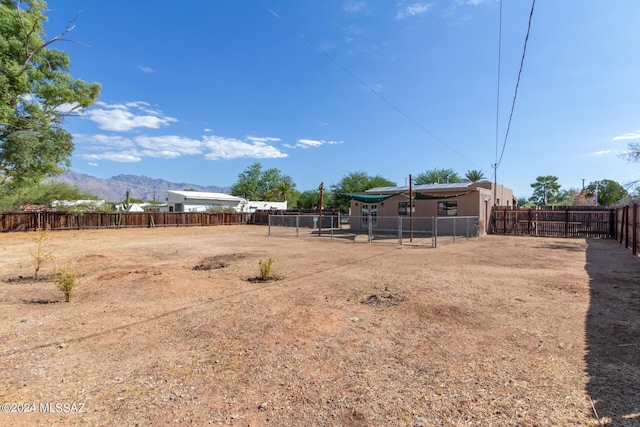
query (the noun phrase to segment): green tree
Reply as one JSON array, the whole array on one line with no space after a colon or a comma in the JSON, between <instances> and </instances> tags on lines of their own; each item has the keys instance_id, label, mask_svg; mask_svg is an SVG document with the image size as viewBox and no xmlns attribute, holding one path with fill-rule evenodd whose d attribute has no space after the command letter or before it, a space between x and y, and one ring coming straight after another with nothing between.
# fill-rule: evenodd
<instances>
[{"instance_id":1,"label":"green tree","mask_svg":"<svg viewBox=\"0 0 640 427\"><path fill-rule=\"evenodd\" d=\"M612 180L606 179L592 182L585 188L587 197L597 200L597 203L602 206L609 206L625 198L628 194L627 190L622 185L617 182ZM594 196L597 188L597 198Z\"/></svg>"},{"instance_id":2,"label":"green tree","mask_svg":"<svg viewBox=\"0 0 640 427\"><path fill-rule=\"evenodd\" d=\"M391 186L395 186L396 183L378 175L374 176L369 176L366 172L360 171L351 172L345 176L337 183L330 186L329 191L332 197L330 201L325 201L324 206L329 207L338 208L343 211L348 211L350 204L349 200L339 196L340 193L356 193L363 192L372 188Z\"/></svg>"},{"instance_id":3,"label":"green tree","mask_svg":"<svg viewBox=\"0 0 640 427\"><path fill-rule=\"evenodd\" d=\"M51 206L52 202L56 200L97 200L97 197L82 191L77 187L65 183L57 182L44 182L31 186L25 186L9 191L9 188L0 188L0 211L14 210L19 208L20 206L29 204Z\"/></svg>"},{"instance_id":4,"label":"green tree","mask_svg":"<svg viewBox=\"0 0 640 427\"><path fill-rule=\"evenodd\" d=\"M473 183L477 182L486 181L486 178L483 172L479 170L469 170L465 175L465 177L468 181Z\"/></svg>"},{"instance_id":5,"label":"green tree","mask_svg":"<svg viewBox=\"0 0 640 427\"><path fill-rule=\"evenodd\" d=\"M66 52L50 49L52 44L63 39L74 28L71 24L60 34L48 40L44 39L43 24L46 20L46 2L37 0L0 0L0 187L9 187L14 190L23 187L37 184L45 177L57 175L70 165L69 159L74 149L71 135L62 128L64 118L95 103L100 91L100 85L73 78L69 75L70 60Z\"/></svg>"},{"instance_id":6,"label":"green tree","mask_svg":"<svg viewBox=\"0 0 640 427\"><path fill-rule=\"evenodd\" d=\"M297 194L296 200L294 206L300 209L312 209L317 207L319 194L319 190L307 190Z\"/></svg>"},{"instance_id":7,"label":"green tree","mask_svg":"<svg viewBox=\"0 0 640 427\"><path fill-rule=\"evenodd\" d=\"M538 176L535 183L530 185L534 189L532 197L528 200L538 206L546 206L558 204L558 202L569 196L560 190L561 185L558 182L558 177L550 175L548 176Z\"/></svg>"},{"instance_id":8,"label":"green tree","mask_svg":"<svg viewBox=\"0 0 640 427\"><path fill-rule=\"evenodd\" d=\"M465 179L463 178L457 173L452 169L432 169L419 174L414 178L414 182L419 185L422 184L447 183L445 182L454 183L458 183L465 182Z\"/></svg>"},{"instance_id":9,"label":"green tree","mask_svg":"<svg viewBox=\"0 0 640 427\"><path fill-rule=\"evenodd\" d=\"M260 200L269 201L277 201L292 200L296 186L291 177L283 174L278 168L271 168L263 171L261 163L254 163L246 168L243 172L239 174L238 180L232 185L231 192L232 195L256 201Z\"/></svg>"}]
</instances>

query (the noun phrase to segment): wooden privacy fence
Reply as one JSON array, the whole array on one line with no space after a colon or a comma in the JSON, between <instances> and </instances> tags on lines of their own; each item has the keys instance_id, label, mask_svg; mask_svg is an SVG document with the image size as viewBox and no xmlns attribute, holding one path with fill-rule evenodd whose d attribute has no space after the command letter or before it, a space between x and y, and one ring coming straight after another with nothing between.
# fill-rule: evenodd
<instances>
[{"instance_id":1,"label":"wooden privacy fence","mask_svg":"<svg viewBox=\"0 0 640 427\"><path fill-rule=\"evenodd\" d=\"M615 238L622 244L623 242L626 248L631 248L634 255L636 255L638 250L638 228L640 221L638 203L634 203L632 204L616 208L614 216L615 234Z\"/></svg>"},{"instance_id":2,"label":"wooden privacy fence","mask_svg":"<svg viewBox=\"0 0 640 427\"><path fill-rule=\"evenodd\" d=\"M614 210L608 208L572 206L568 207L547 207L539 209L515 209L503 207L493 207L491 214L491 223L490 232L494 234L530 235L548 237L587 237L610 238L615 236L615 229Z\"/></svg>"},{"instance_id":3,"label":"wooden privacy fence","mask_svg":"<svg viewBox=\"0 0 640 427\"><path fill-rule=\"evenodd\" d=\"M249 213L213 213L201 212L179 213L153 213L149 212L139 213L92 213L74 214L59 212L26 212L24 213L0 213L0 231L26 231L47 228L54 230L77 229L124 228L164 227L185 226L207 226L241 224L247 224Z\"/></svg>"}]
</instances>

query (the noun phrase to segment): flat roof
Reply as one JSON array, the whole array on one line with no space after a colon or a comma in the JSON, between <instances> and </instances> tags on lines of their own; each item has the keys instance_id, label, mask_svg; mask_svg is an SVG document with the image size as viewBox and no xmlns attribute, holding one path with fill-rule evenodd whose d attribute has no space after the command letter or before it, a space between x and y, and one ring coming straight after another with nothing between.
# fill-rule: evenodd
<instances>
[{"instance_id":1,"label":"flat roof","mask_svg":"<svg viewBox=\"0 0 640 427\"><path fill-rule=\"evenodd\" d=\"M462 183L434 184L421 184L413 185L411 189L415 192L443 192L459 190L467 190L472 189L472 183L468 182ZM389 186L387 187L379 187L366 190L365 193L386 194L393 194L407 192L409 191L409 186Z\"/></svg>"},{"instance_id":2,"label":"flat roof","mask_svg":"<svg viewBox=\"0 0 640 427\"><path fill-rule=\"evenodd\" d=\"M168 190L168 193L173 193L184 197L188 199L209 200L215 200L238 201L243 201L243 198L224 193L201 192L193 191L182 191Z\"/></svg>"}]
</instances>

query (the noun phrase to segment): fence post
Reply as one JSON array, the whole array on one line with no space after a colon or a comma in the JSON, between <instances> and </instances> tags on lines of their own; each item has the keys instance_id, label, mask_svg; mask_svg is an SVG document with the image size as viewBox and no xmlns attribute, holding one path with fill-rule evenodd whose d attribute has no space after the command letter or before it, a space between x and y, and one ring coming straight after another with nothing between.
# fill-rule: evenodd
<instances>
[{"instance_id":1,"label":"fence post","mask_svg":"<svg viewBox=\"0 0 640 427\"><path fill-rule=\"evenodd\" d=\"M299 237L299 220L300 216L298 215L296 215L296 237Z\"/></svg>"},{"instance_id":2,"label":"fence post","mask_svg":"<svg viewBox=\"0 0 640 427\"><path fill-rule=\"evenodd\" d=\"M465 230L466 238L468 241L469 237L469 218L467 217L466 221L466 225Z\"/></svg>"},{"instance_id":3,"label":"fence post","mask_svg":"<svg viewBox=\"0 0 640 427\"><path fill-rule=\"evenodd\" d=\"M457 218L454 217L453 220L453 243L457 242L456 241L456 230Z\"/></svg>"},{"instance_id":4,"label":"fence post","mask_svg":"<svg viewBox=\"0 0 640 427\"><path fill-rule=\"evenodd\" d=\"M565 233L565 237L568 237L568 233L569 217L569 209L565 210Z\"/></svg>"},{"instance_id":5,"label":"fence post","mask_svg":"<svg viewBox=\"0 0 640 427\"><path fill-rule=\"evenodd\" d=\"M402 217L400 216L398 216L398 244L401 245L402 245L402 225L403 227L402 221Z\"/></svg>"},{"instance_id":6,"label":"fence post","mask_svg":"<svg viewBox=\"0 0 640 427\"><path fill-rule=\"evenodd\" d=\"M432 218L434 218L434 229L433 236L434 234L433 242L433 246L434 248L437 247L437 234L438 236L437 230L438 222L438 218L437 216Z\"/></svg>"},{"instance_id":7,"label":"fence post","mask_svg":"<svg viewBox=\"0 0 640 427\"><path fill-rule=\"evenodd\" d=\"M507 212L506 207L503 211L503 234L507 235Z\"/></svg>"},{"instance_id":8,"label":"fence post","mask_svg":"<svg viewBox=\"0 0 640 427\"><path fill-rule=\"evenodd\" d=\"M629 248L629 230L628 226L629 222L629 206L625 206L623 215L625 232L625 248Z\"/></svg>"},{"instance_id":9,"label":"fence post","mask_svg":"<svg viewBox=\"0 0 640 427\"><path fill-rule=\"evenodd\" d=\"M272 235L271 234L271 216L272 215L268 214L268 236Z\"/></svg>"},{"instance_id":10,"label":"fence post","mask_svg":"<svg viewBox=\"0 0 640 427\"><path fill-rule=\"evenodd\" d=\"M632 242L633 246L632 248L632 252L635 256L637 253L637 221L638 205L634 202L632 213L633 217L632 222Z\"/></svg>"},{"instance_id":11,"label":"fence post","mask_svg":"<svg viewBox=\"0 0 640 427\"><path fill-rule=\"evenodd\" d=\"M368 240L369 244L373 239L372 230L372 220L370 214L368 217Z\"/></svg>"}]
</instances>

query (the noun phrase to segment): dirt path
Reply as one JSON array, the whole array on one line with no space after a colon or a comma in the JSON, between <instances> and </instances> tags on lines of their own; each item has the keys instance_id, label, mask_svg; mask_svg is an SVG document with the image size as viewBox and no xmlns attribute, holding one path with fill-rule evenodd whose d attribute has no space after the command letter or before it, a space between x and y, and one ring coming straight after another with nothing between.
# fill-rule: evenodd
<instances>
[{"instance_id":1,"label":"dirt path","mask_svg":"<svg viewBox=\"0 0 640 427\"><path fill-rule=\"evenodd\" d=\"M635 306L626 298L610 304L624 304L625 317L614 321L627 326L624 350L639 352L638 260L622 249L616 270L604 272L596 261L619 249L617 242L489 236L435 249L315 238L267 237L265 228L253 225L203 228L107 230L51 233L45 244L55 255L43 268L44 280L32 280L34 233L0 234L0 402L34 403L31 413L1 413L0 425L159 425L170 424L264 426L410 426L420 417L429 426L543 426L600 425L593 412L610 425L640 425L637 377L640 363L630 355L624 360L626 384L620 393L607 393L603 384L620 378L598 363L614 364L600 353L611 325L599 331L593 323L593 284L623 283L628 296L635 296ZM80 284L71 302L65 304L50 275L54 266L69 264L81 273ZM258 262L272 257L275 280L264 283L249 281L259 274ZM49 402L53 412L59 402L61 413L44 413Z\"/></svg>"}]
</instances>

